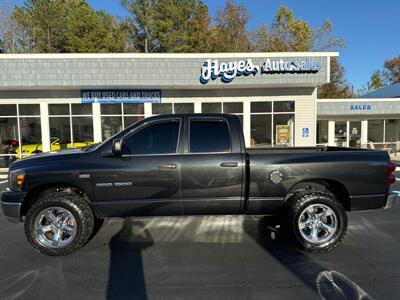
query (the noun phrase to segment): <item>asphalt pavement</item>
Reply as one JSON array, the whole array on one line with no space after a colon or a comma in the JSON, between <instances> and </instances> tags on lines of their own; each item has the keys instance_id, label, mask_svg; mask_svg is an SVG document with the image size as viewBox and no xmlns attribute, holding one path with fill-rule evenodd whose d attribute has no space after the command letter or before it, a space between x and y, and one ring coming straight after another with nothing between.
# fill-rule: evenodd
<instances>
[{"instance_id":1,"label":"asphalt pavement","mask_svg":"<svg viewBox=\"0 0 400 300\"><path fill-rule=\"evenodd\" d=\"M8 223L2 214L0 218L0 299L204 299L340 299L341 295L351 299L398 299L400 294L400 204L394 208L349 214L349 229L343 243L333 251L323 254L309 254L295 249L281 237L273 218L254 216L214 216L139 218L107 220L98 233L84 248L66 257L48 257L34 252L24 237L22 224ZM400 180L392 188L400 191ZM5 184L0 184L0 190L5 188Z\"/></svg>"}]
</instances>

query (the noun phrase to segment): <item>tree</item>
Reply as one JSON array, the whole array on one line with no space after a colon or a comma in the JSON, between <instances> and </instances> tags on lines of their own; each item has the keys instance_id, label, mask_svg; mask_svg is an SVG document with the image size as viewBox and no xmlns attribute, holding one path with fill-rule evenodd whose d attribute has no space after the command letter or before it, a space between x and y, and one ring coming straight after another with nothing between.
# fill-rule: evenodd
<instances>
[{"instance_id":1,"label":"tree","mask_svg":"<svg viewBox=\"0 0 400 300\"><path fill-rule=\"evenodd\" d=\"M400 55L398 56L393 58L385 61L384 64L384 68L385 68L384 72L384 76L388 82L388 84L391 84L400 83Z\"/></svg>"},{"instance_id":2,"label":"tree","mask_svg":"<svg viewBox=\"0 0 400 300\"><path fill-rule=\"evenodd\" d=\"M40 52L49 53L66 52L66 41L65 37L68 23L68 17L70 16L71 12L81 1L77 0L26 0L22 6L17 6L13 14L13 17L22 28L30 35L32 42L30 46L29 52Z\"/></svg>"},{"instance_id":3,"label":"tree","mask_svg":"<svg viewBox=\"0 0 400 300\"><path fill-rule=\"evenodd\" d=\"M4 0L0 5L0 43L1 51L5 53L12 53L27 52L31 45L32 41L28 35L25 28L18 23L14 16L14 10L16 6L14 0Z\"/></svg>"},{"instance_id":4,"label":"tree","mask_svg":"<svg viewBox=\"0 0 400 300\"><path fill-rule=\"evenodd\" d=\"M268 32L268 25L261 26L259 30L255 34L255 45L257 51L268 52L277 52L300 51L308 51L312 48L313 38L313 31L306 21L294 18L293 12L284 6L281 5Z\"/></svg>"},{"instance_id":5,"label":"tree","mask_svg":"<svg viewBox=\"0 0 400 300\"><path fill-rule=\"evenodd\" d=\"M123 52L126 42L126 34L121 29L115 18L103 11L94 11L86 2L80 2L72 12L68 18L65 35L66 39L66 44L65 48L66 52L78 52L82 53L105 52Z\"/></svg>"},{"instance_id":6,"label":"tree","mask_svg":"<svg viewBox=\"0 0 400 300\"><path fill-rule=\"evenodd\" d=\"M371 76L370 80L367 84L367 87L369 91L373 91L384 87L385 85L382 75L380 71L375 71Z\"/></svg>"},{"instance_id":7,"label":"tree","mask_svg":"<svg viewBox=\"0 0 400 300\"><path fill-rule=\"evenodd\" d=\"M250 20L250 16L245 6L235 4L230 0L228 0L224 8L218 9L215 20L215 24L210 28L210 46L212 52L247 52L252 51L252 46L247 27L248 21Z\"/></svg>"},{"instance_id":8,"label":"tree","mask_svg":"<svg viewBox=\"0 0 400 300\"><path fill-rule=\"evenodd\" d=\"M131 32L135 35L130 40L136 40L137 46L141 51L148 52L204 52L208 50L208 42L207 44L209 23L208 8L201 0L161 0L157 1L153 0L121 0L122 5L130 12L131 16L129 20L131 25Z\"/></svg>"},{"instance_id":9,"label":"tree","mask_svg":"<svg viewBox=\"0 0 400 300\"><path fill-rule=\"evenodd\" d=\"M121 0L121 3L124 7L131 15L126 24L130 25L129 29L131 33L131 40L135 42L137 48L143 52L152 52L157 48L156 41L154 36L155 30L155 25L156 21L154 13L155 0Z\"/></svg>"},{"instance_id":10,"label":"tree","mask_svg":"<svg viewBox=\"0 0 400 300\"><path fill-rule=\"evenodd\" d=\"M332 22L326 21L319 27L313 28L305 21L294 17L293 12L284 6L281 6L278 11L271 26L263 25L253 34L253 41L255 50L263 52L284 52L293 51L297 52L320 51L332 51L344 47L344 40L333 36L332 32L333 28ZM343 67L336 58L331 58L330 79L330 83L323 85L317 89L319 98L347 98L352 96L351 90L344 78L345 72Z\"/></svg>"},{"instance_id":11,"label":"tree","mask_svg":"<svg viewBox=\"0 0 400 300\"><path fill-rule=\"evenodd\" d=\"M330 82L318 88L318 98L349 98L353 96L353 94L348 84L344 78L345 71L342 65L338 61L336 57L331 57L330 62L331 60L330 73Z\"/></svg>"}]
</instances>

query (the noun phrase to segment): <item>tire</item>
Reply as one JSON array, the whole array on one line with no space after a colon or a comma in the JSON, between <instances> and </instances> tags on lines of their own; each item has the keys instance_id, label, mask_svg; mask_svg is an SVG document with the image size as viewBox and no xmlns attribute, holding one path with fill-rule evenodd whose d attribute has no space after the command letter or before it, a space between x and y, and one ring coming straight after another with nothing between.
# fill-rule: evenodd
<instances>
[{"instance_id":1,"label":"tire","mask_svg":"<svg viewBox=\"0 0 400 300\"><path fill-rule=\"evenodd\" d=\"M52 192L42 193L38 200L30 207L26 215L24 226L26 236L28 240L34 248L41 253L51 256L61 256L69 254L79 249L88 241L92 234L94 227L95 218L91 208L85 198L73 192L53 191Z\"/></svg>"},{"instance_id":2,"label":"tire","mask_svg":"<svg viewBox=\"0 0 400 300\"><path fill-rule=\"evenodd\" d=\"M337 247L344 237L347 230L347 217L346 212L334 195L328 192L315 191L307 189L294 195L289 201L286 209L284 226L291 239L302 249L309 252L320 253L329 251Z\"/></svg>"}]
</instances>

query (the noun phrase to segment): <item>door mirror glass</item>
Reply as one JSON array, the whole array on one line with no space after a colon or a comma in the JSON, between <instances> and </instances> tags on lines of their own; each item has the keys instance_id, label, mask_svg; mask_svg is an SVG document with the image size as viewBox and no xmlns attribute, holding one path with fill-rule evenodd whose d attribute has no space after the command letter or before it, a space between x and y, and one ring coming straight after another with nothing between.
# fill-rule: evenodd
<instances>
[{"instance_id":1,"label":"door mirror glass","mask_svg":"<svg viewBox=\"0 0 400 300\"><path fill-rule=\"evenodd\" d=\"M122 154L122 143L120 139L115 139L117 140L113 140L112 149L112 153L116 156L121 156Z\"/></svg>"}]
</instances>

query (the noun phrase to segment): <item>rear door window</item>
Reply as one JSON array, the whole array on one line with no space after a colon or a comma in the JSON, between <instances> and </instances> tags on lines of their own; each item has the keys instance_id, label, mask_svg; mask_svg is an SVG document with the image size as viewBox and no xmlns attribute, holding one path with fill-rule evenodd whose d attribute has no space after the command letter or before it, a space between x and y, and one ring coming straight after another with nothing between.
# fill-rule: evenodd
<instances>
[{"instance_id":1,"label":"rear door window","mask_svg":"<svg viewBox=\"0 0 400 300\"><path fill-rule=\"evenodd\" d=\"M194 153L205 152L231 152L231 142L229 128L228 123L224 120L194 120L196 119L190 121L190 152Z\"/></svg>"}]
</instances>

